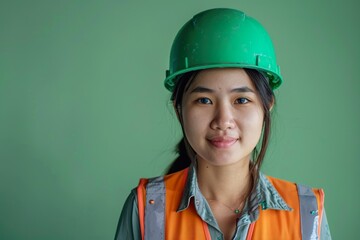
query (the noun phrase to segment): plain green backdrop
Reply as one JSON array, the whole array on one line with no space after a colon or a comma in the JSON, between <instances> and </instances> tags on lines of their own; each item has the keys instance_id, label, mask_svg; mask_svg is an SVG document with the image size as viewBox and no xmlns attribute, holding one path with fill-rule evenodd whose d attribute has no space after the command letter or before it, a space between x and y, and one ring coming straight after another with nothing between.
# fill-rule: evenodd
<instances>
[{"instance_id":1,"label":"plain green backdrop","mask_svg":"<svg viewBox=\"0 0 360 240\"><path fill-rule=\"evenodd\" d=\"M197 12L214 7L231 7L240 9L262 22L272 36L285 83L276 91L277 105L274 111L274 129L271 143L263 170L266 174L325 189L328 219L334 239L360 239L359 220L359 190L360 80L359 76L360 54L360 3L355 0L273 0L172 1L158 0L79 1L0 0L0 239L112 239L123 202L140 177L159 176L174 157L173 147L181 135L169 99L170 95L163 86L171 43L180 27Z\"/></svg>"}]
</instances>

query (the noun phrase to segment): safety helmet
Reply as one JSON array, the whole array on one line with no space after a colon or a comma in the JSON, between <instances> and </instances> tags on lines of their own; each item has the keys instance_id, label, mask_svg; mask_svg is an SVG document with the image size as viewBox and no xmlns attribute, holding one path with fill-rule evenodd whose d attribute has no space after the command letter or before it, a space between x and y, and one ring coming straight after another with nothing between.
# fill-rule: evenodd
<instances>
[{"instance_id":1,"label":"safety helmet","mask_svg":"<svg viewBox=\"0 0 360 240\"><path fill-rule=\"evenodd\" d=\"M176 82L182 74L192 71L213 68L225 68L232 67L256 69L263 73L268 79L272 89L277 88L282 82L282 77L280 73L280 69L276 62L276 58L272 42L268 33L260 23L239 10L222 8L208 10L201 12L196 15L182 27L175 38L171 48L169 68L166 72L165 87L171 92L175 89Z\"/></svg>"}]
</instances>

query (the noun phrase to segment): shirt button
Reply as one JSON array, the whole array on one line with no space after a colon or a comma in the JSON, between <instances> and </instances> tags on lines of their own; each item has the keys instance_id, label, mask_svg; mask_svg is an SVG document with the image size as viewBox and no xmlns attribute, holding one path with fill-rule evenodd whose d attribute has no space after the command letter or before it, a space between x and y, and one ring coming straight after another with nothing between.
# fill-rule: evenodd
<instances>
[{"instance_id":1,"label":"shirt button","mask_svg":"<svg viewBox=\"0 0 360 240\"><path fill-rule=\"evenodd\" d=\"M197 200L195 202L196 205L199 205L200 202Z\"/></svg>"}]
</instances>

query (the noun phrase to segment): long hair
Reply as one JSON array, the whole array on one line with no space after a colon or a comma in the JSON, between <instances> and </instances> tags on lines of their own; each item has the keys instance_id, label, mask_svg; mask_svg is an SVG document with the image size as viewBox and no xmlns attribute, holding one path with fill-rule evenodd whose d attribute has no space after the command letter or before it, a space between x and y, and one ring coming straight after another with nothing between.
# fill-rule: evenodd
<instances>
[{"instance_id":1,"label":"long hair","mask_svg":"<svg viewBox=\"0 0 360 240\"><path fill-rule=\"evenodd\" d=\"M260 139L260 142L253 152L252 160L249 168L253 178L253 183L256 183L258 179L260 169L264 159L270 138L271 128L271 118L270 109L275 100L274 94L265 75L257 70L244 68L245 71L254 85L260 97L264 114L262 135ZM178 156L170 165L167 170L166 174L170 174L179 171L188 167L194 158L195 153L189 144L183 130L183 137L177 145L176 150ZM184 93L198 73L198 71L194 71L185 74L178 78L175 89L171 97L176 113L182 126L181 111L182 106L181 106ZM256 184L253 185L254 188Z\"/></svg>"}]
</instances>

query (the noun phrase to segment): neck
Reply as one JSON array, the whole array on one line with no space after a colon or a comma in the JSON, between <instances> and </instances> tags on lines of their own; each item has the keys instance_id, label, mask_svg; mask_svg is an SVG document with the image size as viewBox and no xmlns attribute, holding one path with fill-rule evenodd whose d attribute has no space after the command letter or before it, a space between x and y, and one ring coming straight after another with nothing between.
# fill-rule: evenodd
<instances>
[{"instance_id":1,"label":"neck","mask_svg":"<svg viewBox=\"0 0 360 240\"><path fill-rule=\"evenodd\" d=\"M214 200L230 205L236 205L245 200L251 190L252 185L251 176L249 169L249 161L242 161L238 163L233 164L224 166L216 166L208 164L205 160L198 160L197 174L198 178L199 187L201 191L205 198Z\"/></svg>"}]
</instances>

